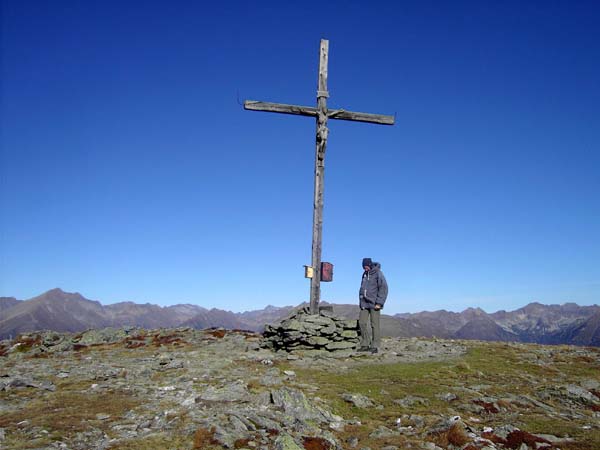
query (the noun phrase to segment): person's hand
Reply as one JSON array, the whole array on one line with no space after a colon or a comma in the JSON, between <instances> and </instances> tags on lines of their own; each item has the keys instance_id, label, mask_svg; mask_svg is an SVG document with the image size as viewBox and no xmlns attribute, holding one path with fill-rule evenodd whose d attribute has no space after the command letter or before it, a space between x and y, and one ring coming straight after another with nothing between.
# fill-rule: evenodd
<instances>
[{"instance_id":1,"label":"person's hand","mask_svg":"<svg viewBox=\"0 0 600 450\"><path fill-rule=\"evenodd\" d=\"M377 309L377 311L382 309L382 305L378 304L376 304L374 308L376 311Z\"/></svg>"}]
</instances>

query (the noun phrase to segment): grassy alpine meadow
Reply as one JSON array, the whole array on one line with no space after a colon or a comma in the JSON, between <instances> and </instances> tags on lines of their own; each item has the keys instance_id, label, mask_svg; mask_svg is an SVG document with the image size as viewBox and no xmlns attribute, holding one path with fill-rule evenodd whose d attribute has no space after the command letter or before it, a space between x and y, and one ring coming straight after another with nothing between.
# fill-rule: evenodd
<instances>
[{"instance_id":1,"label":"grassy alpine meadow","mask_svg":"<svg viewBox=\"0 0 600 450\"><path fill-rule=\"evenodd\" d=\"M471 341L461 341L467 348L466 355L450 361L381 364L365 362L346 369L294 368L299 382L317 387L314 393L336 413L347 419L355 419L355 425L349 426L339 433L342 440L358 438L360 447L379 448L386 445L417 445L425 440L441 444L448 443L435 433L436 425L448 417L459 416L466 426L481 435L481 430L510 425L528 433L551 435L566 439L555 448L592 450L600 447L600 406L569 395L566 386L593 385L600 382L600 349L562 346ZM372 400L375 406L360 408L342 398L347 393L364 395ZM402 432L397 435L381 438L371 432L381 426ZM600 392L590 389L600 398Z\"/></svg>"}]
</instances>

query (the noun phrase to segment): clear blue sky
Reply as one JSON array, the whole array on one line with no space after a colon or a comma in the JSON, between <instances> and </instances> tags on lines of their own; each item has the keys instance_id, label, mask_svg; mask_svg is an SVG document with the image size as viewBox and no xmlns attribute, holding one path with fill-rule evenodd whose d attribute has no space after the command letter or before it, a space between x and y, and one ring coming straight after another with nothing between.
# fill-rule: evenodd
<instances>
[{"instance_id":1,"label":"clear blue sky","mask_svg":"<svg viewBox=\"0 0 600 450\"><path fill-rule=\"evenodd\" d=\"M530 302L600 304L600 3L593 1L358 2L303 2L81 1L2 1L2 113L0 254L0 294L25 299L57 286L106 303L127 300L165 305L183 302L240 311L307 301L310 287L301 267L310 263L315 123L311 118L244 111L237 98L315 105L319 39L330 39L329 82L331 108L398 115L394 127L331 120L326 166L323 259L335 263L335 282L323 284L323 300L355 303L363 256L380 261L390 286L387 313L479 306L487 311L515 309Z\"/></svg>"}]
</instances>

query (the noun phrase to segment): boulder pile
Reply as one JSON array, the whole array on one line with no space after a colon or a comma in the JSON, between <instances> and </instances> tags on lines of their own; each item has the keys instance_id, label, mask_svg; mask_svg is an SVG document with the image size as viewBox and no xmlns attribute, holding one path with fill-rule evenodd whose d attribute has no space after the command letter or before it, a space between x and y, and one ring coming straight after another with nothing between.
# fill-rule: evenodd
<instances>
[{"instance_id":1,"label":"boulder pile","mask_svg":"<svg viewBox=\"0 0 600 450\"><path fill-rule=\"evenodd\" d=\"M358 343L358 325L356 320L349 320L335 315L331 307L321 307L318 314L311 314L307 306L296 311L278 324L265 326L263 346L277 351L281 350L289 352L301 351L305 354L340 352L347 353L355 349Z\"/></svg>"}]
</instances>

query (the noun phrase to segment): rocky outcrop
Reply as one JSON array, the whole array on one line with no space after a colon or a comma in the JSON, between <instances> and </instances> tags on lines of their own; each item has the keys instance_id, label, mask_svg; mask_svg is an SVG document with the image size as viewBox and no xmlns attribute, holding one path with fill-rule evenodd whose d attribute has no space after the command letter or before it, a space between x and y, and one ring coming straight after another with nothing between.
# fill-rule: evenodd
<instances>
[{"instance_id":1,"label":"rocky outcrop","mask_svg":"<svg viewBox=\"0 0 600 450\"><path fill-rule=\"evenodd\" d=\"M356 320L349 320L335 315L332 308L321 307L318 314L310 314L309 309L305 307L298 310L276 325L266 325L264 333L264 346L277 351L298 352L309 354L335 352L350 352L358 345L358 326Z\"/></svg>"}]
</instances>

